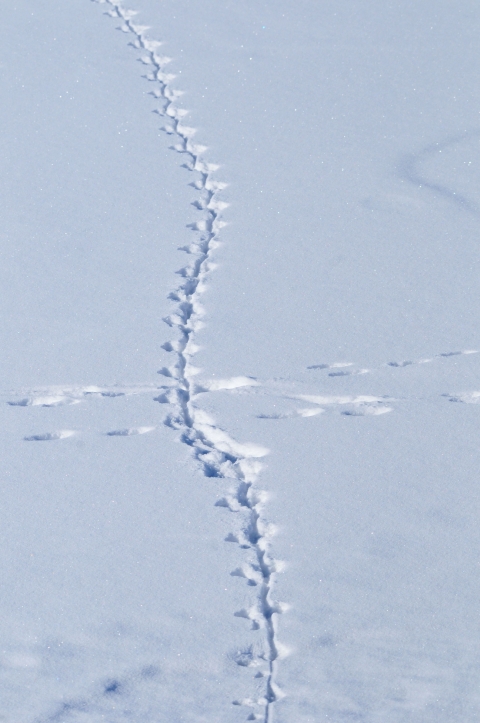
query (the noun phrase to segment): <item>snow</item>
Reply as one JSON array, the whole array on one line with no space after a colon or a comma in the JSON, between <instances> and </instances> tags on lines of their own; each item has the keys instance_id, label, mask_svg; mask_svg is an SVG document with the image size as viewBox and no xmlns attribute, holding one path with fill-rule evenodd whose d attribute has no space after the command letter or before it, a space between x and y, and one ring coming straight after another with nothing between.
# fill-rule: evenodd
<instances>
[{"instance_id":1,"label":"snow","mask_svg":"<svg viewBox=\"0 0 480 723\"><path fill-rule=\"evenodd\" d=\"M2 471L0 721L261 721L273 723L359 720L374 723L477 721L480 713L478 636L479 560L478 429L480 338L478 323L479 107L476 98L480 12L471 0L454 3L306 2L143 0L16 1L3 9L1 102L6 116L2 138L1 197Z\"/></svg>"}]
</instances>

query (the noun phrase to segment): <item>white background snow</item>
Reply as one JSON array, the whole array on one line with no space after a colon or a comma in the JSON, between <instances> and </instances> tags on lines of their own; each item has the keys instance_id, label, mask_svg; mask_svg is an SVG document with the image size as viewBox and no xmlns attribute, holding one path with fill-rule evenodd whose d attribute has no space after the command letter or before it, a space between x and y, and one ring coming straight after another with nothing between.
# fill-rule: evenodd
<instances>
[{"instance_id":1,"label":"white background snow","mask_svg":"<svg viewBox=\"0 0 480 723\"><path fill-rule=\"evenodd\" d=\"M107 0L16 0L2 8L0 216L2 523L0 530L0 721L7 723L185 722L344 723L475 723L480 717L480 581L479 472L480 359L479 300L480 138L479 65L480 7L471 0L413 3L220 0ZM195 265L204 242L209 246L198 274Z\"/></svg>"}]
</instances>

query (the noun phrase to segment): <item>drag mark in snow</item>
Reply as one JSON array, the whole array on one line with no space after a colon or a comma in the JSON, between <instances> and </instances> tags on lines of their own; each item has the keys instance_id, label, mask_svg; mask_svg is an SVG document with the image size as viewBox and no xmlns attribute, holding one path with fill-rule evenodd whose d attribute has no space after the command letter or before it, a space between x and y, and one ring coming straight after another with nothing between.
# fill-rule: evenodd
<instances>
[{"instance_id":1,"label":"drag mark in snow","mask_svg":"<svg viewBox=\"0 0 480 723\"><path fill-rule=\"evenodd\" d=\"M168 295L175 304L174 312L163 320L179 334L176 339L166 342L162 348L175 355L175 364L158 372L170 380L172 385L158 397L156 401L172 404L174 411L167 417L166 424L179 431L181 440L188 445L205 476L231 480L234 487L229 496L216 503L244 516L242 532L228 539L251 551L252 561L243 569L250 585L258 587L257 601L251 608L237 612L237 616L250 619L253 629L265 629L267 647L255 662L267 664L264 694L259 700L244 699L233 703L253 708L248 720L262 719L266 723L272 720L272 706L281 694L275 682L276 668L281 649L277 637L276 618L286 607L272 600L272 588L278 565L271 556L269 550L273 528L264 520L265 495L256 489L255 484L262 465L259 461L269 451L257 445L237 442L194 404L195 395L206 388L195 389L194 378L197 371L192 363L197 347L195 337L202 325L203 310L201 299L210 272L214 269L212 254L219 244L219 232L223 225L220 214L227 205L217 197L226 184L214 179L213 174L219 167L202 159L207 148L192 142L196 129L184 125L183 119L188 112L177 107L175 103L181 92L170 87L175 76L164 71L170 59L159 55L157 51L161 43L146 37L147 28L132 22L136 12L123 7L118 0L93 0L109 7L108 15L121 20L120 30L133 36L131 45L141 53L140 61L148 68L145 78L152 83L152 95L160 101L156 113L167 121L162 130L174 138L172 149L182 155L185 168L195 176L191 185L198 190L198 198L193 204L202 214L200 219L188 225L195 237L183 250L192 256L192 261L178 272L182 279L181 284ZM218 383L210 382L210 390L255 384L256 380L240 377Z\"/></svg>"}]
</instances>

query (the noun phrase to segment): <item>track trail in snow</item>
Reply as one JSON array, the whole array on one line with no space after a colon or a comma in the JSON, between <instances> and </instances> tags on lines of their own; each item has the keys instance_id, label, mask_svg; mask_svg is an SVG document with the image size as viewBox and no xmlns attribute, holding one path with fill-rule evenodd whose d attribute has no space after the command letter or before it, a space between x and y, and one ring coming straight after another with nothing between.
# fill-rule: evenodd
<instances>
[{"instance_id":1,"label":"track trail in snow","mask_svg":"<svg viewBox=\"0 0 480 723\"><path fill-rule=\"evenodd\" d=\"M264 629L266 645L262 654L246 664L257 667L266 664L267 671L258 670L257 677L264 677L264 694L258 699L237 699L234 704L248 706L251 710L249 720L261 719L268 723L272 720L272 706L281 694L275 682L277 661L282 656L277 631L277 617L285 607L273 600L273 584L279 565L270 555L270 541L274 531L264 518L266 495L255 487L261 467L259 460L269 451L257 445L239 443L218 427L195 403L193 379L196 372L192 360L197 350L195 337L202 324L204 312L201 301L207 278L213 269L212 254L219 244L219 233L222 226L221 214L226 205L218 196L225 184L213 179L217 166L202 159L207 148L192 142L196 130L182 123L187 111L177 107L176 102L181 92L171 87L175 76L164 71L170 59L157 54L161 43L147 37L148 27L136 24L133 19L137 13L124 7L118 0L93 0L107 7L107 14L121 21L120 30L132 37L130 45L140 52L140 60L147 69L145 77L152 85L152 93L158 100L157 114L167 121L162 129L174 139L173 150L182 155L184 167L193 175L192 185L199 191L195 205L201 214L201 219L190 224L195 239L183 250L192 256L192 261L178 272L183 282L168 296L175 304L174 312L164 320L177 334L176 338L164 344L164 349L175 356L175 363L159 372L171 380L171 385L158 400L170 403L174 409L165 422L180 433L181 440L189 446L205 476L231 480L234 489L218 503L243 517L240 531L231 534L228 539L250 552L250 560L232 573L246 578L248 584L259 589L255 602L250 608L237 611L235 615L248 619L253 629Z\"/></svg>"},{"instance_id":2,"label":"track trail in snow","mask_svg":"<svg viewBox=\"0 0 480 723\"><path fill-rule=\"evenodd\" d=\"M477 350L470 350L458 350L445 352L437 354L430 357L424 357L412 360L389 361L378 367L370 369L366 368L355 368L358 366L351 362L322 363L308 366L307 370L328 370L328 377L336 377L369 374L378 371L383 367L402 368L419 365L430 364L436 360L447 359L453 357L474 355L480 352Z\"/></svg>"},{"instance_id":3,"label":"track trail in snow","mask_svg":"<svg viewBox=\"0 0 480 723\"><path fill-rule=\"evenodd\" d=\"M230 488L215 504L235 514L236 526L226 539L244 551L244 560L230 574L244 579L256 594L251 604L236 611L233 615L248 621L252 629L264 631L264 643L238 651L233 657L237 665L251 669L261 692L256 698L239 697L231 703L248 708L248 720L273 721L274 704L283 694L276 684L278 663L288 652L278 640L278 618L289 606L274 600L275 577L284 566L271 555L271 542L276 530L266 517L267 495L257 484L262 467L261 459L269 452L258 444L237 442L198 406L203 393L219 392L273 395L311 405L283 413L257 415L266 419L281 419L293 417L313 417L326 412L340 413L352 417L386 414L397 400L389 396L327 394L322 390L304 393L279 380L258 380L246 377L201 381L193 362L197 350L196 337L201 328L204 311L201 301L209 277L214 269L213 254L220 244L220 234L223 224L222 213L227 206L220 197L226 184L214 179L218 166L203 159L207 148L194 142L195 128L186 125L183 120L189 112L176 105L183 92L172 87L175 76L166 71L170 59L158 53L161 43L148 37L148 28L133 22L137 12L125 8L118 0L91 0L104 6L107 15L120 21L119 30L130 38L129 45L139 53L139 60L147 70L144 77L151 85L151 94L159 102L155 111L164 121L163 131L173 139L172 150L179 154L198 194L194 204L201 217L189 224L192 234L192 242L182 249L191 257L191 262L180 269L181 283L168 295L175 308L164 320L176 335L162 346L175 358L171 365L160 370L165 383L160 385L149 384L47 388L0 393L11 407L47 409L86 402L90 399L104 398L107 404L119 397L141 394L151 395L155 401L172 407L164 423L177 431L206 477L224 480ZM426 359L390 361L374 369L364 369L348 362L319 363L309 366L308 370L325 370L328 377L345 377L378 372L382 366L400 374L404 368L477 353L466 350L445 352ZM154 432L156 428L147 421L141 426L130 426L98 431L105 436L115 438L133 437ZM26 435L25 441L65 441L79 434L78 430L62 429ZM454 402L480 404L480 390L442 395ZM105 691L110 695L116 691L112 688Z\"/></svg>"},{"instance_id":4,"label":"track trail in snow","mask_svg":"<svg viewBox=\"0 0 480 723\"><path fill-rule=\"evenodd\" d=\"M402 393L400 397L389 394L380 396L371 393L351 394L331 393L336 379L361 375L367 380L376 372L388 373L391 379L403 378L403 382L407 383L408 370L419 366L426 374L434 362L449 365L467 364L473 374L480 359L478 351L469 349L438 353L432 356L411 360L390 361L366 370L348 362L323 363L309 366L307 370L319 371L333 378L327 385L325 376L312 375L313 383L291 379L264 379L242 376L225 379L197 379L190 387L191 398L197 402L203 394L225 393L235 395L247 395L261 400L267 398L295 403L306 403L311 406L275 412L254 414L257 418L278 420L299 417L314 417L320 414L340 414L352 417L382 415L403 404L431 403L440 399L467 404L480 404L480 391L476 389L438 393ZM75 386L59 385L11 390L0 390L0 401L14 408L35 410L35 416L44 421L43 409L49 417L50 410L102 400L109 405L126 398L146 396L161 404L172 404L176 410L175 380L172 376L167 384L155 384L149 383ZM207 435L213 435L223 447L248 452L255 460L263 451L254 445L239 445L201 411L197 410L197 425L202 425ZM131 426L112 429L97 429L92 433L115 437L135 436L155 431L156 418L148 414L141 426ZM63 439L83 434L82 429L37 432L24 437L25 441L49 441ZM219 476L214 466L205 468L206 456L200 459L204 473L208 476ZM169 414L165 422L169 426L175 425L174 415ZM194 444L194 455L199 453ZM171 374L168 369L160 372Z\"/></svg>"}]
</instances>

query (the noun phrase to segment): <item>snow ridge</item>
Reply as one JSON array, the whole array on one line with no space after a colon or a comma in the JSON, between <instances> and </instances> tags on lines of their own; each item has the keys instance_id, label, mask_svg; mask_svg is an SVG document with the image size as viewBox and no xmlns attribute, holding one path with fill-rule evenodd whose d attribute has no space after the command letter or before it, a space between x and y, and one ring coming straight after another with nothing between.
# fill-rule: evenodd
<instances>
[{"instance_id":1,"label":"snow ridge","mask_svg":"<svg viewBox=\"0 0 480 723\"><path fill-rule=\"evenodd\" d=\"M273 715L272 705L283 695L275 682L278 660L286 653L277 638L277 617L288 606L274 601L272 596L275 577L282 565L270 555L270 541L275 530L263 517L266 495L254 486L262 466L258 459L268 454L268 450L251 443L239 443L218 427L211 418L194 404L195 397L206 389L195 386L194 378L197 370L191 362L198 349L194 339L201 328L204 311L201 302L207 279L214 266L211 260L212 254L219 245L219 232L224 224L220 213L229 205L218 199L218 194L227 185L212 178L218 166L202 159L207 147L192 143L195 129L184 125L182 119L188 112L175 106L176 99L183 93L170 87L175 76L164 71L170 59L156 54L161 43L146 37L148 27L137 25L132 21L137 12L124 8L119 0L92 0L109 7L107 14L122 21L120 30L133 36L132 46L142 53L140 60L148 69L145 78L152 83L152 94L160 101L156 112L168 122L162 129L174 138L173 150L181 154L185 160L183 167L196 175L191 185L199 191L199 196L193 205L203 214L201 219L189 225L196 238L183 250L193 256L193 261L179 271L183 281L168 297L175 302L174 312L163 321L178 332L178 338L164 343L163 348L175 355L175 363L158 371L171 382L155 401L172 404L173 410L164 423L179 431L182 442L188 445L205 476L232 480L233 488L228 495L217 501L217 506L228 508L242 518L241 530L228 535L227 541L236 542L243 549L250 551L251 560L230 574L246 578L248 586L258 587L257 600L252 607L235 612L235 616L249 619L253 630L264 629L266 644L261 653L238 656L237 665L249 667L267 666L265 671L258 670L254 678L264 679L263 693L255 700L249 698L232 701L234 705L245 705L251 710L248 720L260 720L270 723ZM237 379L225 381L228 389L244 383Z\"/></svg>"}]
</instances>

